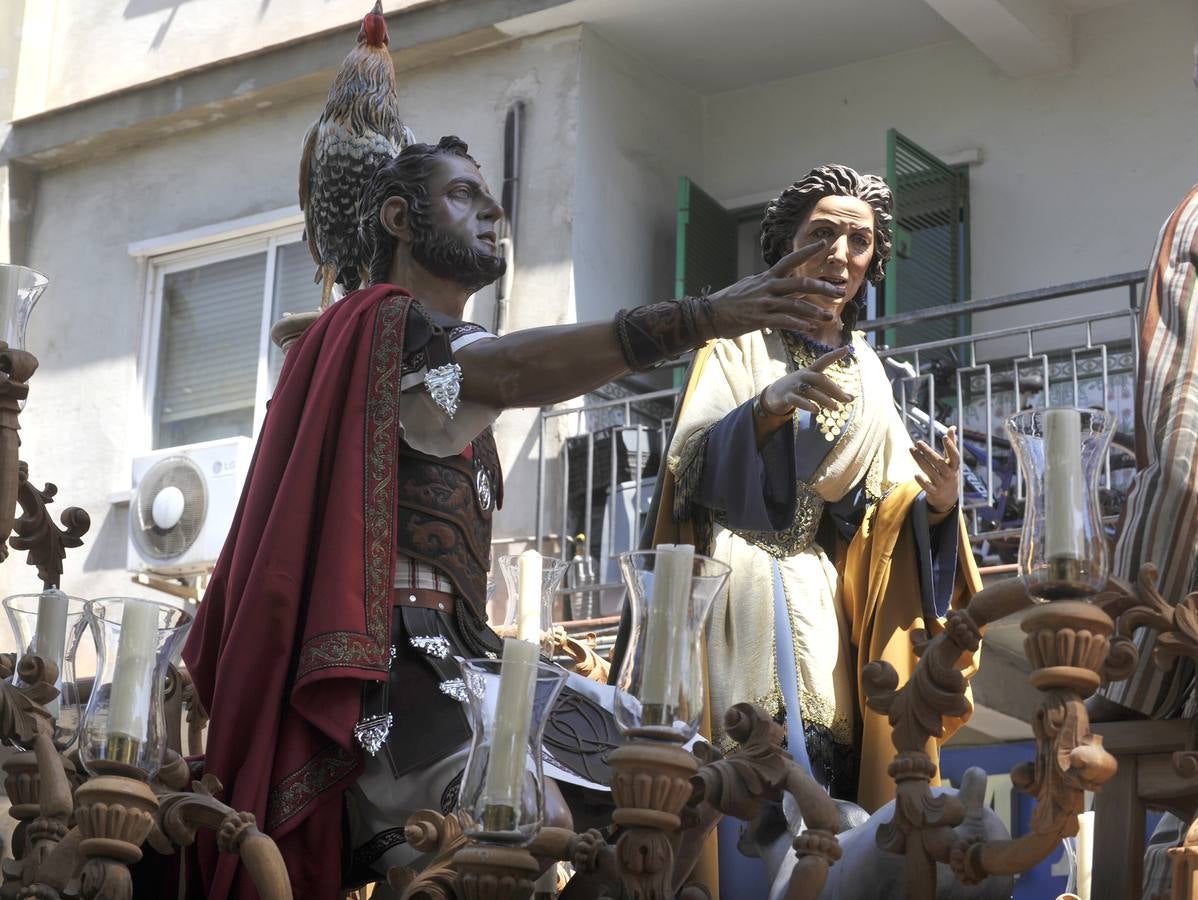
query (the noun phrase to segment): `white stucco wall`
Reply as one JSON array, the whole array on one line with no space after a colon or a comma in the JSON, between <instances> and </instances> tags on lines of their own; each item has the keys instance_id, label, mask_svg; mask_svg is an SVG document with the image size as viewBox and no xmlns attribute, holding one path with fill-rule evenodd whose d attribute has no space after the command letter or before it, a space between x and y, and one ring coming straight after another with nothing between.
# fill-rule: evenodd
<instances>
[{"instance_id":1,"label":"white stucco wall","mask_svg":"<svg viewBox=\"0 0 1198 900\"><path fill-rule=\"evenodd\" d=\"M309 102L266 109L254 117L194 131L90 162L41 173L27 263L47 273L52 283L30 323L28 343L41 362L22 421L23 454L36 481L53 480L60 486L59 504L84 506L94 519L85 547L68 555L64 589L84 596L136 592L124 574L127 506L110 504L109 495L129 487L131 456L147 449L135 443L141 409L138 356L143 327L143 275L128 251L128 244L295 204L298 150L303 133L323 105L323 96ZM521 259L513 290L513 326L565 319L570 299L570 219L575 180L574 151L579 32L568 30L521 41L404 74L399 92L409 122L421 140L455 132L466 139L496 191L502 176L503 117L513 99L526 101ZM506 414L499 426L501 451L509 476L509 496L530 495L535 488L534 444L526 438L533 412ZM34 571L15 560L0 568L0 591L7 593L36 586ZM532 532L532 504L513 503L513 515L500 518L499 530L521 535ZM475 304L478 321L491 323L491 297L480 296Z\"/></svg>"},{"instance_id":2,"label":"white stucco wall","mask_svg":"<svg viewBox=\"0 0 1198 900\"><path fill-rule=\"evenodd\" d=\"M25 5L15 118L20 118L235 57L351 24L361 19L371 4L362 0L288 0L284 2L233 0L5 0L5 4ZM389 14L417 5L423 0L388 0L384 9Z\"/></svg>"},{"instance_id":3,"label":"white stucco wall","mask_svg":"<svg viewBox=\"0 0 1198 900\"><path fill-rule=\"evenodd\" d=\"M1192 48L1198 33L1198 6L1191 0L1143 0L1076 18L1073 69L1058 74L1018 79L1007 77L965 40L707 98L704 145L705 188L724 201L777 191L818 163L843 162L868 171L885 172L885 130L892 126L938 155L979 147L985 161L971 169L972 280L975 299L1144 268L1159 226L1198 175L1198 93L1191 82ZM1022 310L1018 316L1066 315L1092 308L1093 301L1056 301L1050 310ZM1099 300L1113 307L1127 301L1124 293ZM973 327L986 328L994 319L979 314Z\"/></svg>"},{"instance_id":4,"label":"white stucco wall","mask_svg":"<svg viewBox=\"0 0 1198 900\"><path fill-rule=\"evenodd\" d=\"M676 198L680 174L701 179L702 145L702 102L700 96L658 74L654 69L627 54L590 29L582 29L577 171L573 235L574 285L579 320L610 318L618 309L673 297Z\"/></svg>"}]
</instances>

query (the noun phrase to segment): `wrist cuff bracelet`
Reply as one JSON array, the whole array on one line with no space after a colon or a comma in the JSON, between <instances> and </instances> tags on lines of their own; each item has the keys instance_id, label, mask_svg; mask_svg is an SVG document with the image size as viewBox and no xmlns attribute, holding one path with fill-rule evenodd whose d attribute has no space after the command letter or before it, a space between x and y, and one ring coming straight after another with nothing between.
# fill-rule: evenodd
<instances>
[{"instance_id":1,"label":"wrist cuff bracelet","mask_svg":"<svg viewBox=\"0 0 1198 900\"><path fill-rule=\"evenodd\" d=\"M687 297L677 301L667 301L619 311L615 319L616 333L625 361L631 370L639 372L651 370L663 363L699 346L716 337L715 322L710 300L703 296L697 298Z\"/></svg>"}]
</instances>

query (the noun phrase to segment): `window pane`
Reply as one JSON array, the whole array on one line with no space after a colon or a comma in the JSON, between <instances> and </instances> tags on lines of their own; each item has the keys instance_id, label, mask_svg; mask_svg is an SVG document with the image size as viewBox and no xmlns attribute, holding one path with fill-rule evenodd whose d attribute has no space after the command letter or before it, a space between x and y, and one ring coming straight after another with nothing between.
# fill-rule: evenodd
<instances>
[{"instance_id":1,"label":"window pane","mask_svg":"<svg viewBox=\"0 0 1198 900\"><path fill-rule=\"evenodd\" d=\"M321 285L313 281L316 270L306 243L301 241L278 246L276 253L271 323L278 321L286 313L308 312L319 309ZM284 360L282 351L271 342L269 352L269 389L272 393Z\"/></svg>"},{"instance_id":2,"label":"window pane","mask_svg":"<svg viewBox=\"0 0 1198 900\"><path fill-rule=\"evenodd\" d=\"M266 259L264 252L169 274L164 277L155 424L155 449L252 433Z\"/></svg>"}]
</instances>

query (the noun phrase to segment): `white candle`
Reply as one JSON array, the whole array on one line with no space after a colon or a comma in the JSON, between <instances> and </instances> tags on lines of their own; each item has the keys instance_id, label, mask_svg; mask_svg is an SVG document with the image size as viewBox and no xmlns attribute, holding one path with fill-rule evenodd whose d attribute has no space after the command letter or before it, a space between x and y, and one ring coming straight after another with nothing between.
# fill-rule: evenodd
<instances>
[{"instance_id":1,"label":"white candle","mask_svg":"<svg viewBox=\"0 0 1198 900\"><path fill-rule=\"evenodd\" d=\"M62 668L65 650L68 603L67 595L56 589L50 589L42 592L39 598L36 631L34 638L33 653L54 664L59 671L55 684L61 690ZM45 704L47 711L56 718L60 710L60 697L56 697Z\"/></svg>"},{"instance_id":2,"label":"white candle","mask_svg":"<svg viewBox=\"0 0 1198 900\"><path fill-rule=\"evenodd\" d=\"M1092 889L1094 822L1095 812L1091 810L1078 815L1078 832L1076 838L1076 861L1077 869L1076 892L1080 900L1090 900Z\"/></svg>"},{"instance_id":3,"label":"white candle","mask_svg":"<svg viewBox=\"0 0 1198 900\"><path fill-rule=\"evenodd\" d=\"M647 618L640 695L641 704L672 707L677 705L682 681L682 661L687 650L687 623L694 555L693 545L657 545L650 604Z\"/></svg>"},{"instance_id":4,"label":"white candle","mask_svg":"<svg viewBox=\"0 0 1198 900\"><path fill-rule=\"evenodd\" d=\"M519 810L522 797L524 774L539 650L538 644L509 638L504 640L499 687L489 761L484 783L483 805Z\"/></svg>"},{"instance_id":5,"label":"white candle","mask_svg":"<svg viewBox=\"0 0 1198 900\"><path fill-rule=\"evenodd\" d=\"M125 599L123 607L115 668L110 697L108 728L109 735L122 735L143 742L148 736L148 722L157 644L158 609L155 605L133 599Z\"/></svg>"},{"instance_id":6,"label":"white candle","mask_svg":"<svg viewBox=\"0 0 1198 900\"><path fill-rule=\"evenodd\" d=\"M525 550L518 559L518 590L516 622L517 626L517 637L523 641L539 644L542 630L541 613L543 570L542 558L536 550Z\"/></svg>"},{"instance_id":7,"label":"white candle","mask_svg":"<svg viewBox=\"0 0 1198 900\"><path fill-rule=\"evenodd\" d=\"M1045 559L1081 559L1084 552L1083 486L1081 452L1081 414L1076 409L1046 409L1043 414L1045 466L1044 474L1045 510L1044 546Z\"/></svg>"}]
</instances>

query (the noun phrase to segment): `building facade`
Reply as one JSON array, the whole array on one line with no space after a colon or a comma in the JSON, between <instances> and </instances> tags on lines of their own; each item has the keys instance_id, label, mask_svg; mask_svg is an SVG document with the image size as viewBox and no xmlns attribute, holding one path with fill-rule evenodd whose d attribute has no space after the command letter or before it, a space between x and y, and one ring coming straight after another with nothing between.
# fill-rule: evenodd
<instances>
[{"instance_id":1,"label":"building facade","mask_svg":"<svg viewBox=\"0 0 1198 900\"><path fill-rule=\"evenodd\" d=\"M896 128L943 160L968 169L968 297L985 297L1142 269L1160 224L1198 176L1198 101L1189 76L1198 16L1193 0L981 0L964 11L949 0L724 3L720 0L393 0L384 3L406 119L421 141L452 133L465 137L495 191L511 167L518 206L507 311L500 315L494 288L479 292L467 311L477 322L514 328L594 319L675 293L678 183L683 176L747 222L787 184L816 164L833 161L884 172L887 129ZM22 421L23 455L35 480L57 482L61 504L87 508L94 521L84 547L68 557L64 588L83 597L140 591L127 576L132 460L172 447L256 432L280 361L266 334L281 313L314 308L319 296L296 202L299 147L368 5L360 0L126 0L24 0L0 9L0 184L0 258L39 268L52 282L29 326L29 347L41 360ZM538 444L535 410L504 413L497 432L509 482L496 537L518 547L535 532ZM1003 312L1004 316L1060 318L1086 304L1127 305L1125 292ZM35 587L33 570L11 564L0 569L5 594ZM504 146L505 121L518 103L523 117L515 154ZM549 435L551 453L570 427L564 417ZM742 248L739 270L752 269L754 257ZM980 313L975 330L998 322Z\"/></svg>"}]
</instances>

